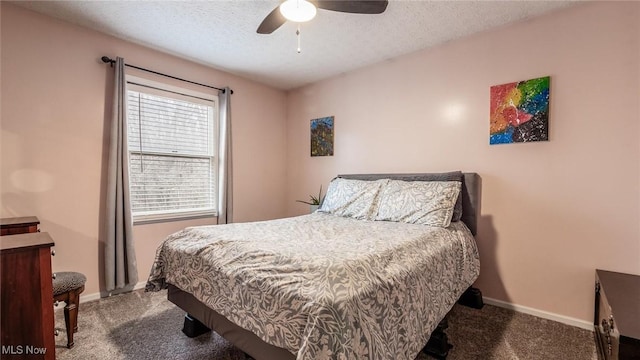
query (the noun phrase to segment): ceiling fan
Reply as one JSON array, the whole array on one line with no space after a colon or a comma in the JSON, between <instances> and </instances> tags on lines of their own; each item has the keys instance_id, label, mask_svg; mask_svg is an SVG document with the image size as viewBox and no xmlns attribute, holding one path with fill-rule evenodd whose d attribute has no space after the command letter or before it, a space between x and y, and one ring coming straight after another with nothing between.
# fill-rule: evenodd
<instances>
[{"instance_id":1,"label":"ceiling fan","mask_svg":"<svg viewBox=\"0 0 640 360\"><path fill-rule=\"evenodd\" d=\"M288 20L295 22L305 22L311 20L316 14L316 9L321 9L340 12L360 14L379 14L384 12L388 4L388 0L286 0L268 14L257 29L257 33L262 34L270 34L276 30Z\"/></svg>"}]
</instances>

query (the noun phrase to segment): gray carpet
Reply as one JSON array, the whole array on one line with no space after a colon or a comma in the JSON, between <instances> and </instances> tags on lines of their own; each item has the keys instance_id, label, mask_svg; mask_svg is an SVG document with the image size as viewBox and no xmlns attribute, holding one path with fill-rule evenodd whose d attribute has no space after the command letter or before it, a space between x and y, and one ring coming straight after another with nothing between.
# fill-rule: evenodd
<instances>
[{"instance_id":1,"label":"gray carpet","mask_svg":"<svg viewBox=\"0 0 640 360\"><path fill-rule=\"evenodd\" d=\"M81 304L79 315L79 332L75 334L75 348L66 349L66 336L64 332L64 317L61 309L56 311L56 327L62 330L56 340L56 354L58 360L84 359L137 359L194 359L245 360L244 354L213 332L191 339L181 333L184 312L166 300L166 292L151 293L135 292ZM480 311L456 305L450 316L448 333L450 341L454 346L447 359L528 359L597 360L596 351L592 332L535 317L488 305ZM425 360L431 358L421 353L416 360Z\"/></svg>"}]
</instances>

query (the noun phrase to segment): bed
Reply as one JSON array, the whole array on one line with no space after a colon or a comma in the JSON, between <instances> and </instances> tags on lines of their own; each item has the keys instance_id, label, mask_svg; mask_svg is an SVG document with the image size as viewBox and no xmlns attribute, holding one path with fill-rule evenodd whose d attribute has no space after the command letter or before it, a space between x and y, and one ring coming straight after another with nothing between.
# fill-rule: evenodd
<instances>
[{"instance_id":1,"label":"bed","mask_svg":"<svg viewBox=\"0 0 640 360\"><path fill-rule=\"evenodd\" d=\"M451 172L430 174L385 174L341 175L332 181L327 197L334 181L365 183L370 188L378 186L371 202L381 202L390 184L442 184L448 190L455 181L459 184L451 211L440 217L459 218L443 226L426 226L422 224L366 218L373 213L364 207L352 206L345 213L321 211L332 205L327 198L318 212L307 215L260 222L194 227L185 229L168 237L158 249L147 287L148 292L168 288L168 299L188 313L188 319L212 329L256 360L361 359L415 359L441 321L465 291L473 284L479 273L479 258L474 238L480 206L480 177L474 173ZM376 209L374 217L384 213L381 207Z\"/></svg>"}]
</instances>

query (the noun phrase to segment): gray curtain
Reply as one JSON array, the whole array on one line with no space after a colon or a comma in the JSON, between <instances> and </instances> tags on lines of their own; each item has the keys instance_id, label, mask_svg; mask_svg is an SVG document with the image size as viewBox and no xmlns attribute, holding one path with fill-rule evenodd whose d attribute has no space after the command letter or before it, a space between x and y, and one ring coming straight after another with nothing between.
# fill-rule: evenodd
<instances>
[{"instance_id":1,"label":"gray curtain","mask_svg":"<svg viewBox=\"0 0 640 360\"><path fill-rule=\"evenodd\" d=\"M133 240L129 185L129 164L127 144L126 105L127 98L124 65L124 60L118 56L115 63L114 89L112 118L110 122L110 138L108 158L107 189L105 215L105 279L106 290L109 292L127 287L131 287L137 283L138 278Z\"/></svg>"},{"instance_id":2,"label":"gray curtain","mask_svg":"<svg viewBox=\"0 0 640 360\"><path fill-rule=\"evenodd\" d=\"M219 93L219 105L220 109L219 120L219 131L220 136L219 157L218 170L219 168L218 205L218 224L224 224L231 223L233 215L233 206L232 157L232 141L230 99L231 97L231 89L227 87Z\"/></svg>"}]
</instances>

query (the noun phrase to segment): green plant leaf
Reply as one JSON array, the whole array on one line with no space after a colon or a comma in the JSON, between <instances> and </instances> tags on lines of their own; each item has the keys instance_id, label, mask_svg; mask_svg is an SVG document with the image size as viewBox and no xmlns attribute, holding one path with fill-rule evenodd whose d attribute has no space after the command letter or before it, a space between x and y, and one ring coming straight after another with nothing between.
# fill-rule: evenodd
<instances>
[{"instance_id":1,"label":"green plant leaf","mask_svg":"<svg viewBox=\"0 0 640 360\"><path fill-rule=\"evenodd\" d=\"M310 201L296 200L296 202L298 202L310 205L320 205L324 199L324 196L322 196L322 184L320 187L320 190L317 197L310 195Z\"/></svg>"}]
</instances>

